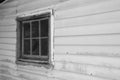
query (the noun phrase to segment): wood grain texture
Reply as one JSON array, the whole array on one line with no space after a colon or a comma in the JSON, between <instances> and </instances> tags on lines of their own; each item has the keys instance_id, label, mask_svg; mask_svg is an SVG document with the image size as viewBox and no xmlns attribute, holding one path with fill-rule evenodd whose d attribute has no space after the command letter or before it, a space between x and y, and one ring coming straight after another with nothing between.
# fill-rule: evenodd
<instances>
[{"instance_id":1,"label":"wood grain texture","mask_svg":"<svg viewBox=\"0 0 120 80\"><path fill-rule=\"evenodd\" d=\"M16 38L0 38L0 43L11 44L16 44Z\"/></svg>"},{"instance_id":2,"label":"wood grain texture","mask_svg":"<svg viewBox=\"0 0 120 80\"><path fill-rule=\"evenodd\" d=\"M0 50L1 54L0 52L0 59L1 57L0 61L4 63L5 62L11 63L15 63L16 59L15 55L16 57L16 52L15 51L7 50L3 49L5 50L1 49L3 50Z\"/></svg>"},{"instance_id":3,"label":"wood grain texture","mask_svg":"<svg viewBox=\"0 0 120 80\"><path fill-rule=\"evenodd\" d=\"M88 76L90 75L79 74L71 72L65 71L55 70L52 72L53 76L60 78L64 80L69 80L70 79L75 80L73 79L78 80L92 80L90 79L95 80L109 80L111 79L107 79L98 77Z\"/></svg>"},{"instance_id":4,"label":"wood grain texture","mask_svg":"<svg viewBox=\"0 0 120 80\"><path fill-rule=\"evenodd\" d=\"M108 0L110 1L107 0L103 2L102 0L101 1L101 2L98 1L98 3L93 3L95 4L90 5L90 4L86 6L82 6L82 7L79 5L81 7L75 7L74 9L72 5L72 8L71 8L64 10L57 10L55 14L56 19L62 19L75 17L86 16L90 16L99 14L112 12L115 11L119 11L120 9L119 4L120 6L120 1L118 0L113 1L115 0ZM62 4L60 8L64 6ZM97 0L95 0L96 2L97 2ZM93 0L88 0L91 1ZM87 0L83 0L85 1ZM72 2L71 4L73 4ZM80 3L76 3L78 4ZM66 5L67 7L67 4Z\"/></svg>"},{"instance_id":5,"label":"wood grain texture","mask_svg":"<svg viewBox=\"0 0 120 80\"><path fill-rule=\"evenodd\" d=\"M57 11L67 10L70 9L78 7L91 6L95 4L98 4L103 2L103 3L107 1L110 1L108 0L66 0L66 2L62 3L56 5L54 9ZM63 1L64 1L65 0L63 0Z\"/></svg>"},{"instance_id":6,"label":"wood grain texture","mask_svg":"<svg viewBox=\"0 0 120 80\"><path fill-rule=\"evenodd\" d=\"M97 56L87 55L89 56L83 55L78 55L80 56L76 55L55 55L55 61L63 61L68 62L79 63L88 64L95 65L104 66L108 67L106 66L116 68L120 68L120 63L119 62L120 60L118 56L118 58L114 57L105 57Z\"/></svg>"},{"instance_id":7,"label":"wood grain texture","mask_svg":"<svg viewBox=\"0 0 120 80\"><path fill-rule=\"evenodd\" d=\"M99 77L104 78L111 79L115 80L114 79L118 80L120 77L119 78L120 74L120 70L118 69L113 68L109 67L102 66L98 66L85 64L74 63L68 62L62 61L64 62L56 62L55 67L56 70L60 70L64 71L73 72L75 73L87 75Z\"/></svg>"},{"instance_id":8,"label":"wood grain texture","mask_svg":"<svg viewBox=\"0 0 120 80\"><path fill-rule=\"evenodd\" d=\"M16 46L14 45L4 44L0 44L0 50L4 49L2 50L9 50L7 51L11 50L9 51L15 51L16 50Z\"/></svg>"},{"instance_id":9,"label":"wood grain texture","mask_svg":"<svg viewBox=\"0 0 120 80\"><path fill-rule=\"evenodd\" d=\"M28 4L21 4L21 3L25 2L27 1L23 1L22 0L20 4L22 5L19 5L18 7L18 12L21 13L31 11L37 9L43 8L46 7L59 3L59 0L51 0L53 1L47 0L40 0L42 1L37 0L33 1L32 0L28 2L28 0L27 3Z\"/></svg>"},{"instance_id":10,"label":"wood grain texture","mask_svg":"<svg viewBox=\"0 0 120 80\"><path fill-rule=\"evenodd\" d=\"M0 79L3 80L34 80L32 79L41 80L119 80L120 78L120 44L120 25L120 1L118 0L51 0L53 1L45 0L9 0L6 4L1 7L0 8ZM15 63L16 59L16 37L17 37L16 33L16 29L17 25L15 20L18 15L18 14L22 14L36 10L40 10L42 8L47 7L47 10L48 9L50 5L55 5L50 9L53 9L55 13L54 14L54 29L55 33L54 36L54 60L55 64L53 69L46 69L45 67L41 67L30 65L18 65Z\"/></svg>"},{"instance_id":11,"label":"wood grain texture","mask_svg":"<svg viewBox=\"0 0 120 80\"><path fill-rule=\"evenodd\" d=\"M0 25L0 32L16 32L16 25L12 25L4 26Z\"/></svg>"},{"instance_id":12,"label":"wood grain texture","mask_svg":"<svg viewBox=\"0 0 120 80\"><path fill-rule=\"evenodd\" d=\"M85 56L89 55L94 56L98 56L107 57L105 56L110 57L120 57L120 52L119 54L120 50L120 48L119 50L120 46L95 46L89 45L91 46L85 45L87 46L83 45L84 46L80 45L82 46L55 46L55 52L54 50L55 54L61 54L66 55L64 54L78 55L78 56L83 55L87 55Z\"/></svg>"},{"instance_id":13,"label":"wood grain texture","mask_svg":"<svg viewBox=\"0 0 120 80\"><path fill-rule=\"evenodd\" d=\"M16 38L16 32L10 31L8 31L4 32L0 31L0 38Z\"/></svg>"},{"instance_id":14,"label":"wood grain texture","mask_svg":"<svg viewBox=\"0 0 120 80\"><path fill-rule=\"evenodd\" d=\"M61 28L56 28L55 31L55 36L57 37L61 37L64 36L62 37L67 36L65 37L69 36L67 37L72 36L92 36L107 35L120 35L120 30L119 32L120 26L119 27L120 23L111 23L109 24L105 24L95 25L81 26L75 26L71 27L67 28L69 27Z\"/></svg>"},{"instance_id":15,"label":"wood grain texture","mask_svg":"<svg viewBox=\"0 0 120 80\"><path fill-rule=\"evenodd\" d=\"M86 46L88 45L89 47L90 45L93 46L119 46L120 44L119 39L120 41L120 35L106 35L108 36L104 35L102 36L81 36L83 37L78 36L72 37L74 36L66 37L59 37L55 38L55 45L60 46L83 46L81 45Z\"/></svg>"},{"instance_id":16,"label":"wood grain texture","mask_svg":"<svg viewBox=\"0 0 120 80\"><path fill-rule=\"evenodd\" d=\"M16 20L14 19L2 19L4 20L0 20L0 26L7 26L16 25Z\"/></svg>"},{"instance_id":17,"label":"wood grain texture","mask_svg":"<svg viewBox=\"0 0 120 80\"><path fill-rule=\"evenodd\" d=\"M58 20L55 21L55 26L60 28L63 27L68 27L81 26L94 25L99 24L112 23L116 22L120 22L120 11L116 11L118 12L113 12L107 13L96 15L89 16L81 17L70 18Z\"/></svg>"},{"instance_id":18,"label":"wood grain texture","mask_svg":"<svg viewBox=\"0 0 120 80\"><path fill-rule=\"evenodd\" d=\"M9 8L8 10L8 8L1 10L0 11L1 15L0 13L0 16L9 16L7 15L11 16L9 15L15 15L16 13L16 7L12 7L14 8Z\"/></svg>"}]
</instances>

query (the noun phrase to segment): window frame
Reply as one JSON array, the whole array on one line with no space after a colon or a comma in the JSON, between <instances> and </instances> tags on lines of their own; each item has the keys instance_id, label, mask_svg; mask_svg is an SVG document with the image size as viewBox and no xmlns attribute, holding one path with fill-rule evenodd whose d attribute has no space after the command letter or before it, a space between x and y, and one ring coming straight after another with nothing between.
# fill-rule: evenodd
<instances>
[{"instance_id":1,"label":"window frame","mask_svg":"<svg viewBox=\"0 0 120 80\"><path fill-rule=\"evenodd\" d=\"M16 28L17 35L16 33L17 37L17 42L16 45L17 43L16 50L16 63L19 64L19 63L22 64L20 63L25 64L32 64L30 63L34 64L38 63L36 64L53 64L51 65L55 64L53 62L53 11L51 10L49 11L35 14L31 14L27 16L28 15L24 16L20 16L19 18L19 15L16 19L17 23L17 30ZM48 60L47 61L43 60L36 60L28 59L24 59L20 57L22 53L21 53L20 49L21 51L21 44L20 46L21 42L21 35L20 37L21 34L20 29L21 21L35 19L39 18L37 19L39 19L44 16L45 16L45 19L47 14L49 15L49 24L48 31L49 29L48 34L48 38L49 36L48 41ZM42 57L39 58L42 59Z\"/></svg>"}]
</instances>

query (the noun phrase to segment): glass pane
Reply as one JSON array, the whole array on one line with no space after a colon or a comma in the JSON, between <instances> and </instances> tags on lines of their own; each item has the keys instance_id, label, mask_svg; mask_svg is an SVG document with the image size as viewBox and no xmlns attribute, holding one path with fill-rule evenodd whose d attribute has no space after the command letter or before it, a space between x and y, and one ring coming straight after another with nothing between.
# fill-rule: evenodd
<instances>
[{"instance_id":1,"label":"glass pane","mask_svg":"<svg viewBox=\"0 0 120 80\"><path fill-rule=\"evenodd\" d=\"M26 55L30 55L30 40L24 40L24 54Z\"/></svg>"},{"instance_id":2,"label":"glass pane","mask_svg":"<svg viewBox=\"0 0 120 80\"><path fill-rule=\"evenodd\" d=\"M46 39L41 39L41 55L46 56L48 55L48 38Z\"/></svg>"},{"instance_id":3,"label":"glass pane","mask_svg":"<svg viewBox=\"0 0 120 80\"><path fill-rule=\"evenodd\" d=\"M32 21L32 37L39 37L39 22L38 21L34 21L33 23Z\"/></svg>"},{"instance_id":4,"label":"glass pane","mask_svg":"<svg viewBox=\"0 0 120 80\"><path fill-rule=\"evenodd\" d=\"M46 20L41 20L41 37L47 37L48 35L48 28L49 26L48 19L44 19Z\"/></svg>"},{"instance_id":5,"label":"glass pane","mask_svg":"<svg viewBox=\"0 0 120 80\"><path fill-rule=\"evenodd\" d=\"M35 55L39 55L39 39L33 39L32 42L32 54Z\"/></svg>"},{"instance_id":6,"label":"glass pane","mask_svg":"<svg viewBox=\"0 0 120 80\"><path fill-rule=\"evenodd\" d=\"M24 38L30 38L30 23L23 23L24 31Z\"/></svg>"}]
</instances>

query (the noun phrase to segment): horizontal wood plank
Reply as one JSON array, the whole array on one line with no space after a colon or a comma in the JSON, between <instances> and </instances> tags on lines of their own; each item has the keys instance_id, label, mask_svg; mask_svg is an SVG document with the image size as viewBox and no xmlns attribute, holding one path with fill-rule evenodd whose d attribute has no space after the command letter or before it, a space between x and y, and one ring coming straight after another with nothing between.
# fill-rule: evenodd
<instances>
[{"instance_id":1,"label":"horizontal wood plank","mask_svg":"<svg viewBox=\"0 0 120 80\"><path fill-rule=\"evenodd\" d=\"M50 74L41 72L37 73L38 72L34 73L33 71L25 69L19 68L18 67L19 76L18 74L19 77L24 79L27 80L34 80L32 79L41 80L39 79L44 80L61 80L61 77L60 79L55 77L52 77Z\"/></svg>"},{"instance_id":2,"label":"horizontal wood plank","mask_svg":"<svg viewBox=\"0 0 120 80\"><path fill-rule=\"evenodd\" d=\"M58 4L55 6L55 10L58 11L66 10L78 7L90 6L91 5L98 4L102 2L109 1L107 0L62 0L61 2L64 2L62 3ZM67 1L65 2L62 1Z\"/></svg>"},{"instance_id":3,"label":"horizontal wood plank","mask_svg":"<svg viewBox=\"0 0 120 80\"><path fill-rule=\"evenodd\" d=\"M4 49L2 50L9 50L7 51L11 50L9 51L15 51L16 49L16 45L3 44L0 44L0 50Z\"/></svg>"},{"instance_id":4,"label":"horizontal wood plank","mask_svg":"<svg viewBox=\"0 0 120 80\"><path fill-rule=\"evenodd\" d=\"M12 32L14 31L10 32L12 31L6 32L1 32L0 30L0 38L16 38L16 32Z\"/></svg>"},{"instance_id":5,"label":"horizontal wood plank","mask_svg":"<svg viewBox=\"0 0 120 80\"><path fill-rule=\"evenodd\" d=\"M1 12L0 16L5 16L12 15L16 15L16 7L12 8L14 7L10 8L8 8L0 10L0 14Z\"/></svg>"},{"instance_id":6,"label":"horizontal wood plank","mask_svg":"<svg viewBox=\"0 0 120 80\"><path fill-rule=\"evenodd\" d=\"M3 80L21 80L19 77L10 75L5 74L1 74L0 72L0 79Z\"/></svg>"},{"instance_id":7,"label":"horizontal wood plank","mask_svg":"<svg viewBox=\"0 0 120 80\"><path fill-rule=\"evenodd\" d=\"M62 36L91 36L106 35L115 35L119 34L120 36L120 30L119 32L120 26L119 27L120 23L113 23L115 24L109 23L111 24L107 24L95 25L84 26L80 27L82 26L78 27L80 26L75 27L75 26L69 28L65 27L67 28L56 28L55 31L55 36L59 36L57 37Z\"/></svg>"},{"instance_id":8,"label":"horizontal wood plank","mask_svg":"<svg viewBox=\"0 0 120 80\"><path fill-rule=\"evenodd\" d=\"M119 4L120 6L120 1L119 0L113 1L114 0L109 1L105 0L107 1L97 3L95 4L84 6L82 6L75 8L72 7L72 8L65 10L59 10L55 12L55 15L56 19L60 19L74 17L85 16L96 15L94 14L108 13L112 11L115 11L120 10ZM76 4L78 4L77 2Z\"/></svg>"},{"instance_id":9,"label":"horizontal wood plank","mask_svg":"<svg viewBox=\"0 0 120 80\"><path fill-rule=\"evenodd\" d=\"M0 26L0 32L11 32L12 31L16 32L16 25L12 25L10 26Z\"/></svg>"},{"instance_id":10,"label":"horizontal wood plank","mask_svg":"<svg viewBox=\"0 0 120 80\"><path fill-rule=\"evenodd\" d=\"M6 26L16 25L16 20L12 18L13 19L6 19L0 20L0 26L5 26L8 25Z\"/></svg>"},{"instance_id":11,"label":"horizontal wood plank","mask_svg":"<svg viewBox=\"0 0 120 80\"><path fill-rule=\"evenodd\" d=\"M78 17L65 19L57 20L55 22L55 27L58 28L67 27L82 26L93 25L102 24L109 23L120 22L120 11L116 12L113 12L96 15L88 16L84 17L86 16L82 17Z\"/></svg>"},{"instance_id":12,"label":"horizontal wood plank","mask_svg":"<svg viewBox=\"0 0 120 80\"><path fill-rule=\"evenodd\" d=\"M79 55L87 55L85 56L89 55L96 56L101 56L106 57L104 56L113 57L120 57L120 52L119 54L120 50L120 46L55 46L55 52L54 50L55 54L64 54Z\"/></svg>"},{"instance_id":13,"label":"horizontal wood plank","mask_svg":"<svg viewBox=\"0 0 120 80\"><path fill-rule=\"evenodd\" d=\"M74 36L66 37L56 37L55 40L55 45L60 46L120 46L120 41L119 43L120 39L120 35L106 35L108 36L104 35L106 36L91 36L87 37L89 36L84 37L86 36L80 37L82 36L78 36L72 37Z\"/></svg>"},{"instance_id":14,"label":"horizontal wood plank","mask_svg":"<svg viewBox=\"0 0 120 80\"><path fill-rule=\"evenodd\" d=\"M55 55L55 61L61 61L70 62L77 63L88 64L102 66L111 67L116 68L120 68L120 62L119 64L120 58L118 57L119 58L112 57L108 57L94 56L90 55L90 56L83 55L77 56L79 55Z\"/></svg>"},{"instance_id":15,"label":"horizontal wood plank","mask_svg":"<svg viewBox=\"0 0 120 80\"><path fill-rule=\"evenodd\" d=\"M108 67L102 66L96 66L92 65L82 64L74 63L66 62L62 61L64 62L55 62L55 69L58 70L64 71L68 71L72 73L72 72L75 73L83 74L93 76L101 77L102 78L106 78L114 80L114 79L119 80L120 76L120 70L115 68Z\"/></svg>"},{"instance_id":16,"label":"horizontal wood plank","mask_svg":"<svg viewBox=\"0 0 120 80\"><path fill-rule=\"evenodd\" d=\"M34 0L36 1L31 1L30 3L30 0L28 4L28 2L25 4L23 4L19 5L18 9L19 15L21 13L30 11L38 9L45 7L50 6L59 2L59 0L54 0L50 1L48 0L44 0L38 1L40 0ZM32 6L31 7L31 5L32 5Z\"/></svg>"},{"instance_id":17,"label":"horizontal wood plank","mask_svg":"<svg viewBox=\"0 0 120 80\"><path fill-rule=\"evenodd\" d=\"M0 55L0 61L4 61L2 62L7 61L10 63L15 63L16 62L16 58L15 57L11 57L2 55Z\"/></svg>"},{"instance_id":18,"label":"horizontal wood plank","mask_svg":"<svg viewBox=\"0 0 120 80\"><path fill-rule=\"evenodd\" d=\"M16 44L16 38L0 38L0 43L7 44Z\"/></svg>"},{"instance_id":19,"label":"horizontal wood plank","mask_svg":"<svg viewBox=\"0 0 120 80\"><path fill-rule=\"evenodd\" d=\"M74 73L66 71L64 71L54 70L52 73L53 76L56 77L60 78L64 80L71 80L69 79L74 80L92 80L90 79L95 80L111 80L109 79L102 78L98 77L95 77L87 75Z\"/></svg>"}]
</instances>

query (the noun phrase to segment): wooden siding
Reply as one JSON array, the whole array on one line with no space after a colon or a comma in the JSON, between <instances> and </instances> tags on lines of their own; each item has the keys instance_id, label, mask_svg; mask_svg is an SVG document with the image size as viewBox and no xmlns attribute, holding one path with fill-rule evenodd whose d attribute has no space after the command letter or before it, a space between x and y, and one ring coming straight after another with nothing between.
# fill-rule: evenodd
<instances>
[{"instance_id":1,"label":"wooden siding","mask_svg":"<svg viewBox=\"0 0 120 80\"><path fill-rule=\"evenodd\" d=\"M41 80L120 80L120 41L120 1L118 0L51 0L53 1L45 0L8 0L8 2L3 5L0 6L0 80L34 80L32 79ZM55 64L53 69L46 69L46 68L42 66L38 67L39 66L25 65L18 65L15 63L16 59L16 25L17 27L16 21L16 17L19 15L23 15L36 10L40 10L44 11L44 9L53 9L54 11L54 60Z\"/></svg>"}]
</instances>

